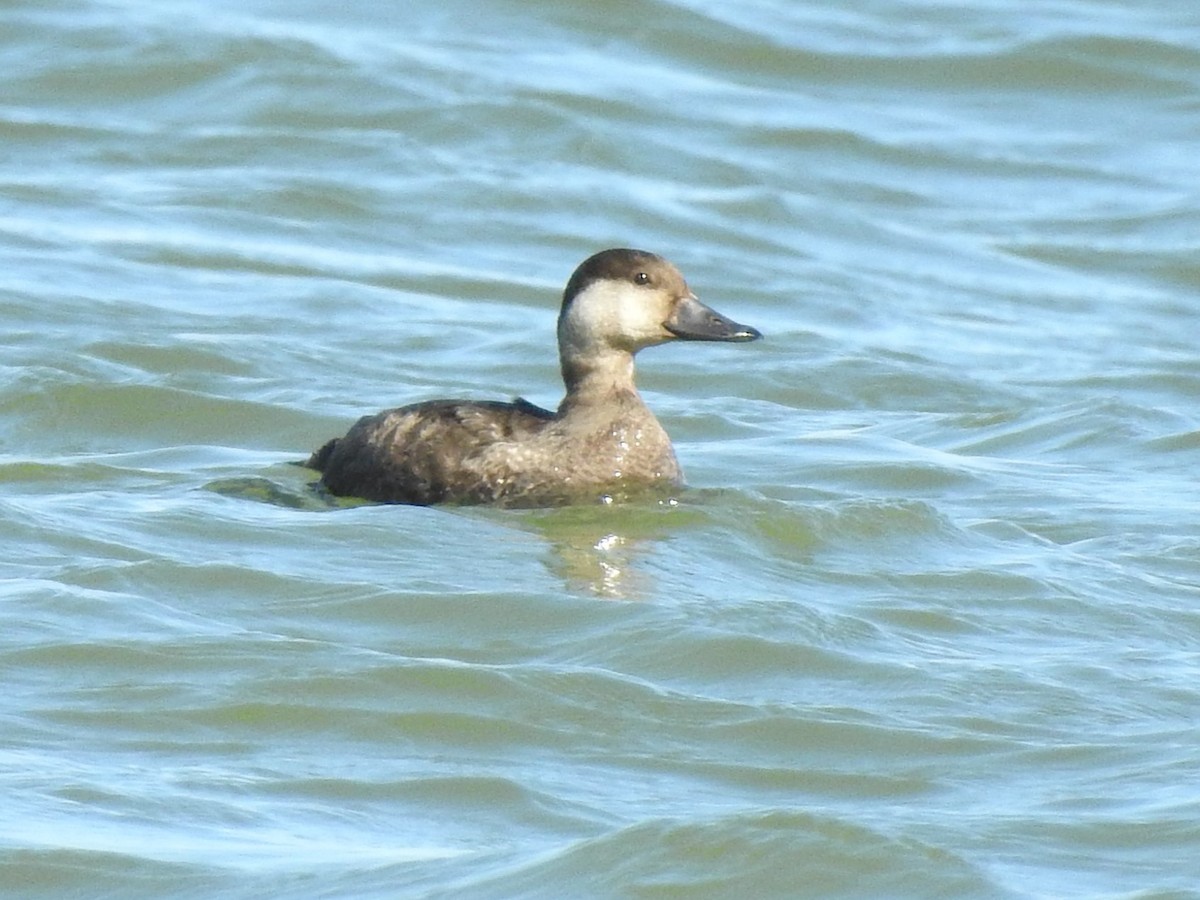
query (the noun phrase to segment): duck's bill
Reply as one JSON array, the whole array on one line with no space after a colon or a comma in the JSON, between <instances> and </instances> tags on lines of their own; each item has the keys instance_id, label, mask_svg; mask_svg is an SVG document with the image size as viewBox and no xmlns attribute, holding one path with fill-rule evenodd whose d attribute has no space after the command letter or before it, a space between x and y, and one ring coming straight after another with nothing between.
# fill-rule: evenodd
<instances>
[{"instance_id":1,"label":"duck's bill","mask_svg":"<svg viewBox=\"0 0 1200 900\"><path fill-rule=\"evenodd\" d=\"M758 339L763 336L757 329L736 322L722 315L692 296L679 302L671 316L664 324L667 330L678 339L704 341L744 342Z\"/></svg>"}]
</instances>

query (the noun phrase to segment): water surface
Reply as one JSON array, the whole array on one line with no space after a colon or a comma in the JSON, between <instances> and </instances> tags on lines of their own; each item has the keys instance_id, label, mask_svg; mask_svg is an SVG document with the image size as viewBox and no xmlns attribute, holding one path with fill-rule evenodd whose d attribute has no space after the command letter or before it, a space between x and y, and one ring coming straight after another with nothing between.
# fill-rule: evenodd
<instances>
[{"instance_id":1,"label":"water surface","mask_svg":"<svg viewBox=\"0 0 1200 900\"><path fill-rule=\"evenodd\" d=\"M0 894L16 897L1200 897L1200 688L1200 359L1198 327L1200 20L1192 3L811 3L768 0L409 6L99 1L4 4L0 112L0 304L6 338L0 365L0 786ZM552 328L561 285L584 256L609 245L645 247L675 260L707 303L766 332L761 344L655 348L639 358L642 391L673 437L692 487L676 505L517 511L327 505L295 462L365 412L438 396L559 401Z\"/></svg>"}]
</instances>

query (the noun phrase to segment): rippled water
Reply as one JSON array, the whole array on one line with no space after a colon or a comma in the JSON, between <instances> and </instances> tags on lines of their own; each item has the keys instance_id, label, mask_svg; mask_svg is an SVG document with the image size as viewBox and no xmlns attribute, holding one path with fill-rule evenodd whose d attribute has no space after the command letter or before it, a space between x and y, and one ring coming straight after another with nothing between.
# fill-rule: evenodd
<instances>
[{"instance_id":1,"label":"rippled water","mask_svg":"<svg viewBox=\"0 0 1200 900\"><path fill-rule=\"evenodd\" d=\"M782 0L412 4L9 2L0 7L0 299L5 335L0 392L0 786L0 895L18 897L899 897L1200 897L1200 413L1200 152L1200 18L1193 2L815 3ZM367 411L442 395L558 401L553 325L560 286L582 257L607 245L643 246L677 261L703 300L767 333L759 345L662 347L640 357L640 385L672 436L692 486L679 505L513 512L325 505L293 462Z\"/></svg>"}]
</instances>

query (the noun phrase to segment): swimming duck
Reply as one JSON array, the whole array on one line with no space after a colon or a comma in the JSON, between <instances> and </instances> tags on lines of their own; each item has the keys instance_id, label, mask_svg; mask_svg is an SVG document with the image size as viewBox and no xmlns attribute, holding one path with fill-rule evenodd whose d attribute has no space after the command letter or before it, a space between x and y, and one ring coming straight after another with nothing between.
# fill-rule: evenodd
<instances>
[{"instance_id":1,"label":"swimming duck","mask_svg":"<svg viewBox=\"0 0 1200 900\"><path fill-rule=\"evenodd\" d=\"M306 464L322 473L321 483L331 494L404 504L493 504L518 507L553 506L576 502L605 502L649 490L681 487L683 477L669 438L634 387L634 355L643 348L675 340L741 342L760 339L760 331L724 317L698 300L677 268L659 255L632 249L608 249L591 256L576 269L565 288L556 330L566 395L555 413L518 398L514 402L433 400L362 417L344 437L331 440L314 453Z\"/></svg>"}]
</instances>

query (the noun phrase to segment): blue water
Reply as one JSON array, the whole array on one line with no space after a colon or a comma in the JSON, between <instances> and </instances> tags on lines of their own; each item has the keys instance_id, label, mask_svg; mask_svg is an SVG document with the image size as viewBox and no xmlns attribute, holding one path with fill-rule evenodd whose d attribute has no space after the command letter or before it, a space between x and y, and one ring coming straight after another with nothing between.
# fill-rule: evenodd
<instances>
[{"instance_id":1,"label":"blue water","mask_svg":"<svg viewBox=\"0 0 1200 900\"><path fill-rule=\"evenodd\" d=\"M772 0L410 6L89 1L0 6L0 305L5 337L0 373L0 895L15 897L1200 897L1200 412L1197 289L1200 285L1200 15L1191 3L813 3ZM329 505L296 462L366 412L439 396L559 401L553 325L562 285L580 259L605 246L640 246L673 259L705 302L767 334L754 345L671 345L639 356L639 386L672 437L691 486L675 504L523 511Z\"/></svg>"}]
</instances>

